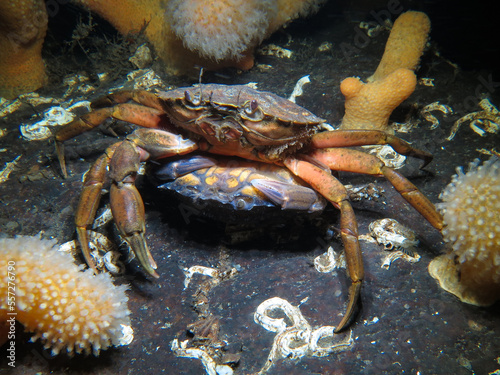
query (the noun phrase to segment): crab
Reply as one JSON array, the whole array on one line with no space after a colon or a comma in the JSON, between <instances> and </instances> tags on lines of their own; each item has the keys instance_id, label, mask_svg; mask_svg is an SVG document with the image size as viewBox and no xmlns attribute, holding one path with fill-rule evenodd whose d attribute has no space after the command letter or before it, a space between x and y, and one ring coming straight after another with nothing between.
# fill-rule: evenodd
<instances>
[{"instance_id":1,"label":"crab","mask_svg":"<svg viewBox=\"0 0 500 375\"><path fill-rule=\"evenodd\" d=\"M265 237L277 243L284 243L297 240L303 230L319 227L319 218L327 205L327 201L319 194L294 175L286 168L278 165L244 160L238 160L233 157L211 156L194 154L175 158L162 165L150 165L147 172L150 181L167 200L173 196L179 201L178 211L188 225L194 219L204 221L209 219L214 228L224 229L218 237L220 242L234 244Z\"/></svg>"},{"instance_id":2,"label":"crab","mask_svg":"<svg viewBox=\"0 0 500 375\"><path fill-rule=\"evenodd\" d=\"M149 275L158 278L157 266L145 240L144 203L134 183L141 162L197 152L209 153L275 165L287 169L324 198L340 211L340 234L344 247L351 283L346 311L334 332L343 331L352 321L360 295L364 272L362 256L359 243L357 222L345 188L331 171L346 171L385 177L406 200L432 225L439 230L443 228L443 220L433 204L410 181L376 157L348 147L367 145L387 144L400 154L421 158L425 167L432 159L431 154L413 147L406 141L381 131L369 130L344 130L322 131L322 125L325 121L297 104L269 92L258 91L244 85L199 84L158 93L143 91L121 91L110 94L92 103L92 111L59 129L55 135L56 150L63 175L67 177L63 142L96 127L108 118L123 120L140 126L131 135L107 148L91 167L84 180L83 187L75 218L77 234L86 263L96 272L95 265L90 255L88 231L94 219L107 173L111 179L110 205L117 228ZM299 209L304 209L304 194L290 187L276 191L276 184L264 182L258 187Z\"/></svg>"},{"instance_id":3,"label":"crab","mask_svg":"<svg viewBox=\"0 0 500 375\"><path fill-rule=\"evenodd\" d=\"M161 166L154 172L154 176L160 181L169 181L157 187L161 190L168 190L173 191L194 201L212 201L228 206L237 211L248 211L261 207L280 207L284 210L299 210L311 212L322 211L326 205L326 200L314 190L307 186L287 169L276 165L244 160L235 161L234 158L220 157L215 158L202 155L194 155L190 157L184 157ZM203 202L198 205L203 206Z\"/></svg>"}]
</instances>

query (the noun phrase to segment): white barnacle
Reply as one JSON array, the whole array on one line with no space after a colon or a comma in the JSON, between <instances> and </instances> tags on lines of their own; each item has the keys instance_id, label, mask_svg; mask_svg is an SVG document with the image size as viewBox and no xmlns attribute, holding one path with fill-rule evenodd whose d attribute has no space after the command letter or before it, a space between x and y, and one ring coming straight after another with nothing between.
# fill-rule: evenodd
<instances>
[{"instance_id":1,"label":"white barnacle","mask_svg":"<svg viewBox=\"0 0 500 375\"><path fill-rule=\"evenodd\" d=\"M336 253L331 246L330 246L326 252L318 256L314 260L314 266L317 271L321 273L327 273L332 271L338 268L346 268L346 261L344 253Z\"/></svg>"},{"instance_id":2,"label":"white barnacle","mask_svg":"<svg viewBox=\"0 0 500 375\"><path fill-rule=\"evenodd\" d=\"M450 135L446 138L449 142L454 138L461 125L466 122L470 122L469 125L473 131L481 136L485 136L488 133L496 134L500 129L500 112L488 99L484 99L479 102L479 106L482 110L470 113L462 117L455 122L450 132Z\"/></svg>"},{"instance_id":3,"label":"white barnacle","mask_svg":"<svg viewBox=\"0 0 500 375\"><path fill-rule=\"evenodd\" d=\"M437 128L439 125L439 121L436 117L432 112L437 111L442 112L445 117L453 113L453 109L448 105L442 104L438 101L436 101L425 106L420 112L424 119L428 121L432 124L430 128L431 130Z\"/></svg>"},{"instance_id":4,"label":"white barnacle","mask_svg":"<svg viewBox=\"0 0 500 375\"><path fill-rule=\"evenodd\" d=\"M399 223L399 222L393 219L386 218L374 221L375 222L370 223L369 228L371 234L381 246L382 244L386 250L390 250L404 248L411 248L417 245L419 241L417 240L415 232Z\"/></svg>"},{"instance_id":5,"label":"white barnacle","mask_svg":"<svg viewBox=\"0 0 500 375\"><path fill-rule=\"evenodd\" d=\"M306 75L298 80L294 88L292 93L288 99L289 100L294 103L296 102L296 97L301 96L303 93L303 86L306 84L311 82L309 78L309 75Z\"/></svg>"},{"instance_id":6,"label":"white barnacle","mask_svg":"<svg viewBox=\"0 0 500 375\"><path fill-rule=\"evenodd\" d=\"M363 146L361 147L367 149L370 154L373 154L383 161L386 166L396 169L402 168L405 164L406 156L400 154L395 151L391 146L387 145L377 145L373 146Z\"/></svg>"},{"instance_id":7,"label":"white barnacle","mask_svg":"<svg viewBox=\"0 0 500 375\"><path fill-rule=\"evenodd\" d=\"M192 278L195 274L199 274L211 277L214 284L218 284L220 280L219 279L219 271L213 268L209 267L195 265L189 268L184 268L183 271L185 275L184 288L188 287L190 283Z\"/></svg>"},{"instance_id":8,"label":"white barnacle","mask_svg":"<svg viewBox=\"0 0 500 375\"><path fill-rule=\"evenodd\" d=\"M383 245L385 250L391 250L391 252L385 256L382 262L381 268L389 269L392 262L400 258L412 263L420 261L420 256L414 252L413 248L417 246L419 242L414 231L404 226L395 220L386 218L374 221L369 226L371 236L376 240L378 244Z\"/></svg>"},{"instance_id":9,"label":"white barnacle","mask_svg":"<svg viewBox=\"0 0 500 375\"><path fill-rule=\"evenodd\" d=\"M334 333L335 327L328 326L324 326L313 329L302 314L300 310L299 306L293 306L287 301L278 297L273 297L261 303L258 307L254 315L254 321L269 331L277 333L274 339L273 344L266 362L262 369L257 374L266 374L272 366L277 360L287 358L295 360L305 357L323 357L335 352L346 350L353 346L352 334L352 330L347 338Z\"/></svg>"},{"instance_id":10,"label":"white barnacle","mask_svg":"<svg viewBox=\"0 0 500 375\"><path fill-rule=\"evenodd\" d=\"M283 48L274 44L268 44L257 49L257 53L261 55L274 56L280 58L291 58L291 57L293 53L291 50Z\"/></svg>"},{"instance_id":11,"label":"white barnacle","mask_svg":"<svg viewBox=\"0 0 500 375\"><path fill-rule=\"evenodd\" d=\"M54 106L50 108L44 113L44 117L43 119L32 124L23 124L19 127L22 136L29 141L38 140L44 140L53 136L52 127L64 125L72 121L75 116L72 112L75 108L84 107L90 110L90 102L86 101L82 101L65 108L64 105L58 106Z\"/></svg>"}]
</instances>

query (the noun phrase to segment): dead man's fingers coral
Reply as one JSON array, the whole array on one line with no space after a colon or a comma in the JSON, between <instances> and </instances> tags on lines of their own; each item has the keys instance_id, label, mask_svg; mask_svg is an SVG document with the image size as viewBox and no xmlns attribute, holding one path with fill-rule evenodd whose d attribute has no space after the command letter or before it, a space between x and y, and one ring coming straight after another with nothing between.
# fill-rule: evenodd
<instances>
[{"instance_id":1,"label":"dead man's fingers coral","mask_svg":"<svg viewBox=\"0 0 500 375\"><path fill-rule=\"evenodd\" d=\"M163 69L172 74L181 73L198 74L199 68L216 69L227 67L234 67L245 70L250 69L254 63L254 49L266 38L278 29L298 17L303 17L316 11L327 0L280 0L274 1L262 0L242 1L216 0L212 1L192 0L181 1L177 0L72 0L76 3L96 13L110 23L123 35L143 35L153 47L155 53L163 63ZM44 1L40 0L17 1L0 1L0 95L11 99L22 93L35 90L43 85L46 78L41 55L41 50L47 26L47 15Z\"/></svg>"},{"instance_id":2,"label":"dead man's fingers coral","mask_svg":"<svg viewBox=\"0 0 500 375\"><path fill-rule=\"evenodd\" d=\"M413 93L416 85L416 76L411 70L405 69L398 69L383 79L369 83L363 83L359 78L351 77L345 79L341 84L340 88L342 93L345 97L345 113L340 128L344 130L355 129L369 129L385 131L388 129L389 118L394 109L398 106Z\"/></svg>"},{"instance_id":3,"label":"dead man's fingers coral","mask_svg":"<svg viewBox=\"0 0 500 375\"><path fill-rule=\"evenodd\" d=\"M427 41L430 28L430 21L426 14L421 12L409 11L399 16L395 22L387 42L383 56L375 73L368 79L366 84L359 79L354 77L346 78L341 84L341 91L346 98L345 113L340 129L371 129L385 131L392 131L389 127L389 118L393 110L412 94L416 86L416 78L414 71L417 67Z\"/></svg>"},{"instance_id":4,"label":"dead man's fingers coral","mask_svg":"<svg viewBox=\"0 0 500 375\"><path fill-rule=\"evenodd\" d=\"M369 82L378 80L387 76L396 70L402 68L409 69L413 71L417 68L427 42L430 29L430 21L428 17L425 13L414 11L409 11L400 15L395 21L387 42L383 56L374 74L368 80Z\"/></svg>"},{"instance_id":5,"label":"dead man's fingers coral","mask_svg":"<svg viewBox=\"0 0 500 375\"><path fill-rule=\"evenodd\" d=\"M275 2L261 2L243 1L238 7L231 1L212 1L208 2L200 0L172 0L168 2L166 16L174 33L183 41L184 46L190 50L198 52L200 56L218 61L243 57L243 53L251 46L259 45L265 36L265 31L269 26L270 20L275 17L278 9Z\"/></svg>"}]
</instances>

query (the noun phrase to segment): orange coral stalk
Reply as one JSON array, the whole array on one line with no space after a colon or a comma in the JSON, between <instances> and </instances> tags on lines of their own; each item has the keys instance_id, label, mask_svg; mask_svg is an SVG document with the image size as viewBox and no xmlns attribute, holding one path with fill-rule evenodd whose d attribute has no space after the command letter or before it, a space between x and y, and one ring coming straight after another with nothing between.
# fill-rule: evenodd
<instances>
[{"instance_id":1,"label":"orange coral stalk","mask_svg":"<svg viewBox=\"0 0 500 375\"><path fill-rule=\"evenodd\" d=\"M395 21L386 45L384 53L375 73L368 80L369 82L381 79L385 77L397 69L402 68L410 69L414 71L417 67L427 41L430 30L430 21L428 17L425 13L414 11L408 11L399 16Z\"/></svg>"},{"instance_id":2,"label":"orange coral stalk","mask_svg":"<svg viewBox=\"0 0 500 375\"><path fill-rule=\"evenodd\" d=\"M0 1L0 96L9 99L13 99L21 94L33 91L41 87L46 81L45 69L41 54L42 47L47 28L47 15L44 0L24 0L22 1Z\"/></svg>"},{"instance_id":3,"label":"orange coral stalk","mask_svg":"<svg viewBox=\"0 0 500 375\"><path fill-rule=\"evenodd\" d=\"M403 101L411 95L415 88L416 84L416 76L411 70L405 69L398 69L383 79L370 83L362 83L359 78L350 77L342 81L340 88L346 99L345 106L345 114L340 128L345 130L350 129L362 129L387 130L389 117L394 109Z\"/></svg>"},{"instance_id":4,"label":"orange coral stalk","mask_svg":"<svg viewBox=\"0 0 500 375\"><path fill-rule=\"evenodd\" d=\"M183 35L178 36L172 30L169 20L173 15L167 13L172 11L164 3L158 0L111 0L107 1L91 0L75 0L77 2L103 17L115 27L121 34L125 35L137 33L143 30L146 37L153 47L156 53L163 62L167 71L174 74L180 72L189 72L198 74L198 70L192 69L197 65L212 69L227 66L234 66L244 69L250 69L253 65L253 56L244 51L241 55L216 61L211 58L201 57L198 51L191 51L183 45ZM206 18L211 14L205 14Z\"/></svg>"},{"instance_id":5,"label":"orange coral stalk","mask_svg":"<svg viewBox=\"0 0 500 375\"><path fill-rule=\"evenodd\" d=\"M268 36L283 26L295 19L300 17L304 17L316 13L319 9L327 0L278 0L276 1L278 9L276 15L270 19L270 23L267 35Z\"/></svg>"},{"instance_id":6,"label":"orange coral stalk","mask_svg":"<svg viewBox=\"0 0 500 375\"><path fill-rule=\"evenodd\" d=\"M388 121L393 110L413 93L416 86L416 78L413 72L417 67L426 43L430 29L430 21L426 14L421 12L409 11L399 16L395 22L390 34L382 59L375 73L367 79L369 83L365 84L357 78L350 77L341 82L341 91L346 98L345 114L341 124L341 129L370 129L386 131L390 131Z\"/></svg>"},{"instance_id":7,"label":"orange coral stalk","mask_svg":"<svg viewBox=\"0 0 500 375\"><path fill-rule=\"evenodd\" d=\"M0 239L0 266L3 271L0 277L0 325L4 330L7 317L13 317L23 325L27 331L34 332L33 340L40 338L45 342L45 347L52 349L53 354L57 354L64 348L70 356L80 352L99 354L100 350L105 349L112 345L123 345L123 331L130 323L127 305L126 286L114 286L110 276L104 273L94 276L92 270L81 271L75 264L71 255L53 249L56 241L42 240L37 237L17 237L13 239Z\"/></svg>"}]
</instances>

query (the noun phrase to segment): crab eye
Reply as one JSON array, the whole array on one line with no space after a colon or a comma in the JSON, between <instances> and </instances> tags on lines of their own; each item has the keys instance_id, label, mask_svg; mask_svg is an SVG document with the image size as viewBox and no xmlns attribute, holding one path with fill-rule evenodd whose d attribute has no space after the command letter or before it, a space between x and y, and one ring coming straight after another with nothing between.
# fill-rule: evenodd
<instances>
[{"instance_id":1,"label":"crab eye","mask_svg":"<svg viewBox=\"0 0 500 375\"><path fill-rule=\"evenodd\" d=\"M186 102L194 106L199 106L201 103L201 95L197 94L193 97L190 92L186 90L184 93L184 97Z\"/></svg>"},{"instance_id":2,"label":"crab eye","mask_svg":"<svg viewBox=\"0 0 500 375\"><path fill-rule=\"evenodd\" d=\"M245 104L241 113L242 117L248 120L253 121L261 121L264 117L264 115L258 104L257 100L254 99L246 103Z\"/></svg>"},{"instance_id":3,"label":"crab eye","mask_svg":"<svg viewBox=\"0 0 500 375\"><path fill-rule=\"evenodd\" d=\"M258 108L258 102L254 99L247 104L247 105L245 109L246 114L249 115L253 115L256 111Z\"/></svg>"}]
</instances>

